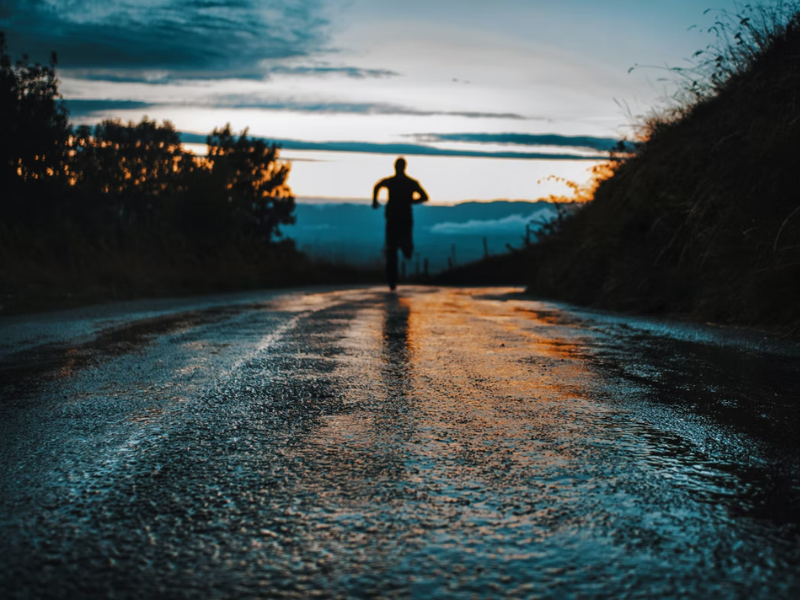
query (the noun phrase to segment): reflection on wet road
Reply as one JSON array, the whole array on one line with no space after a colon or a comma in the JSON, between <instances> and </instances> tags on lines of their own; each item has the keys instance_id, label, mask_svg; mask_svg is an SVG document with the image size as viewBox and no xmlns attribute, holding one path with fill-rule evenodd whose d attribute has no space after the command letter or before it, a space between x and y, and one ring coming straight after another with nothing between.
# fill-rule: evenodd
<instances>
[{"instance_id":1,"label":"reflection on wet road","mask_svg":"<svg viewBox=\"0 0 800 600\"><path fill-rule=\"evenodd\" d=\"M531 300L507 290L408 288L396 295L373 289L278 295L129 322L123 316L98 333L47 344L47 318L0 322L0 330L18 332L20 351L7 351L0 360L0 588L11 597L90 595L208 597L590 597L595 596L788 597L800 593L800 406L797 401L800 366L798 347L759 336L589 312Z\"/></svg>"}]
</instances>

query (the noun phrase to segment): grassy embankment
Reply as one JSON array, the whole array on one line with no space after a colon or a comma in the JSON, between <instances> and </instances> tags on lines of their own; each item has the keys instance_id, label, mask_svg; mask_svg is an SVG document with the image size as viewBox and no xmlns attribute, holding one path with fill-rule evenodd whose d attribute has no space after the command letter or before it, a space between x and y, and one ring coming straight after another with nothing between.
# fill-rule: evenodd
<instances>
[{"instance_id":1,"label":"grassy embankment","mask_svg":"<svg viewBox=\"0 0 800 600\"><path fill-rule=\"evenodd\" d=\"M228 244L217 248L207 247L201 251L182 240L156 240L151 237L122 240L110 237L89 239L69 226L63 229L34 232L23 229L13 230L0 226L0 315L78 306L105 301L147 297L176 296L307 285L379 282L383 274L312 260L289 244L274 244L269 247L255 243Z\"/></svg>"},{"instance_id":2,"label":"grassy embankment","mask_svg":"<svg viewBox=\"0 0 800 600\"><path fill-rule=\"evenodd\" d=\"M718 25L720 43L706 51L694 71L676 71L688 79L678 106L647 119L641 126L641 143L634 155L614 166L612 175L599 183L589 204L563 221L532 247L480 264L466 266L441 278L444 283L525 283L532 294L603 308L658 314L677 314L719 323L774 328L796 336L800 330L800 131L800 7L794 2L752 9Z\"/></svg>"},{"instance_id":3,"label":"grassy embankment","mask_svg":"<svg viewBox=\"0 0 800 600\"><path fill-rule=\"evenodd\" d=\"M291 240L266 242L256 237L235 233L217 238L205 231L213 222L199 229L192 226L192 211L203 207L187 198L184 219L186 226L180 229L166 227L159 229L148 226L121 228L89 225L71 217L38 219L33 223L0 218L0 315L77 306L104 301L161 296L175 296L306 285L381 282L382 273L312 259L297 250ZM51 200L56 203L63 199L57 189Z\"/></svg>"}]
</instances>

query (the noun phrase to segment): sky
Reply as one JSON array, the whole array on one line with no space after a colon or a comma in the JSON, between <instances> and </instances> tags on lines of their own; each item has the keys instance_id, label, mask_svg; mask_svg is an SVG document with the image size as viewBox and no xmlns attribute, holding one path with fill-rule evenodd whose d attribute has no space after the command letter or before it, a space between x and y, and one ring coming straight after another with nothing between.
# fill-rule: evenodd
<instances>
[{"instance_id":1,"label":"sky","mask_svg":"<svg viewBox=\"0 0 800 600\"><path fill-rule=\"evenodd\" d=\"M662 104L674 88L663 66L685 66L693 53L713 41L707 30L720 10L734 9L734 0L491 0L123 0L0 0L0 31L6 32L10 52L45 61L52 51L58 52L61 89L75 123L95 123L106 118L171 120L189 141L198 142L214 128L230 123L235 130L281 142L293 168L289 182L298 198L366 198L377 178L391 174L396 155L406 155L409 175L420 180L434 201L533 199L566 192L562 179L585 183L591 168L619 138L631 138L634 119Z\"/></svg>"}]
</instances>

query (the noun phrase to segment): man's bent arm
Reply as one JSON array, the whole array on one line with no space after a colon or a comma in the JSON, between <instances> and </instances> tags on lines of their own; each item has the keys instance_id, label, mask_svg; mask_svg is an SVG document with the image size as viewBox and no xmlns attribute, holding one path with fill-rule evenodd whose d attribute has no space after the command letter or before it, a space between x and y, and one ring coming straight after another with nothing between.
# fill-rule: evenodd
<instances>
[{"instance_id":1,"label":"man's bent arm","mask_svg":"<svg viewBox=\"0 0 800 600\"><path fill-rule=\"evenodd\" d=\"M419 194L419 198L412 200L412 204L417 204L429 201L429 197L426 191L422 187L419 183L415 192Z\"/></svg>"},{"instance_id":2,"label":"man's bent arm","mask_svg":"<svg viewBox=\"0 0 800 600\"><path fill-rule=\"evenodd\" d=\"M373 209L377 209L379 207L378 198L379 192L381 188L386 187L383 179L374 186L373 195L373 200L372 205Z\"/></svg>"}]
</instances>

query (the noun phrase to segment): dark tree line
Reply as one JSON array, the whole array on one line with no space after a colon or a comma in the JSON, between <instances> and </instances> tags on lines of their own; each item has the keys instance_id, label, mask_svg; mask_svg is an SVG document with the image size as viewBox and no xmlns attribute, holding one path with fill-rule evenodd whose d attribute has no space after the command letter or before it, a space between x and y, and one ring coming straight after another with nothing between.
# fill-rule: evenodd
<instances>
[{"instance_id":1,"label":"dark tree line","mask_svg":"<svg viewBox=\"0 0 800 600\"><path fill-rule=\"evenodd\" d=\"M67 223L89 237L130 237L146 235L154 239L181 238L192 244L249 243L274 243L281 225L293 223L294 198L287 183L290 168L279 160L278 146L232 133L229 126L212 132L208 138L209 156L199 157L184 150L174 126L168 121L159 124L146 118L137 124L108 120L93 127L71 125L59 94L55 53L49 65L31 64L25 56L15 63L8 55L4 36L0 36L0 227L46 232Z\"/></svg>"}]
</instances>

